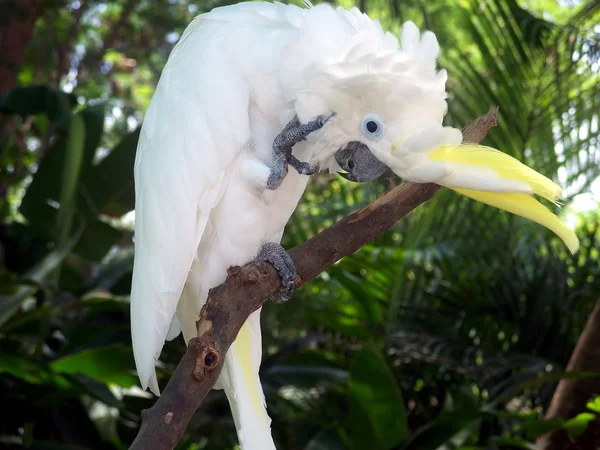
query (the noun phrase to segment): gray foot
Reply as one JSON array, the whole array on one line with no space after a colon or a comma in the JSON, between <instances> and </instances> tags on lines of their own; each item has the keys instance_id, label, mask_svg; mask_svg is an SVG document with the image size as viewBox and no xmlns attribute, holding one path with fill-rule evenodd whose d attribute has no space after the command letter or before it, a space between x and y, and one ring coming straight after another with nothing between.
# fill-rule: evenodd
<instances>
[{"instance_id":1,"label":"gray foot","mask_svg":"<svg viewBox=\"0 0 600 450\"><path fill-rule=\"evenodd\" d=\"M276 243L269 242L263 245L256 259L269 262L277 269L282 280L282 289L270 298L277 303L282 303L288 300L293 293L296 275L296 270L292 259L282 246Z\"/></svg>"},{"instance_id":2,"label":"gray foot","mask_svg":"<svg viewBox=\"0 0 600 450\"><path fill-rule=\"evenodd\" d=\"M300 161L292 155L292 149L295 144L306 138L309 134L322 128L336 113L326 116L318 116L313 120L305 124L300 124L299 120L295 117L288 123L284 129L275 139L273 143L273 162L271 168L271 172L267 182L267 188L273 190L278 188L287 174L289 165L296 169L300 174L307 175L313 175L316 171L316 166L312 166L305 162Z\"/></svg>"}]
</instances>

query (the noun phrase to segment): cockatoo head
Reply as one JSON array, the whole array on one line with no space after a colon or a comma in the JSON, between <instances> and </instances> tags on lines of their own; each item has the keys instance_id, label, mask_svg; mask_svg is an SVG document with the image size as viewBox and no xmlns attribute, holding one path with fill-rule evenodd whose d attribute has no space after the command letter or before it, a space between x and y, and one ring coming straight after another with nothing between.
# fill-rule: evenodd
<instances>
[{"instance_id":1,"label":"cockatoo head","mask_svg":"<svg viewBox=\"0 0 600 450\"><path fill-rule=\"evenodd\" d=\"M313 162L332 171L341 171L342 176L353 181L368 181L381 175L390 164L397 165L397 156L390 156L418 131L434 125L440 126L447 110L445 86L447 76L444 70L437 72L436 65L439 47L434 34L428 31L421 36L417 28L411 21L404 25L402 36L403 47L399 48L397 39L378 30L366 30L352 37L329 63L307 71L306 88L296 95L295 109L301 123L305 123L317 116L336 113L321 130L311 137L318 150L314 152ZM454 140L461 141L460 131L454 130Z\"/></svg>"},{"instance_id":2,"label":"cockatoo head","mask_svg":"<svg viewBox=\"0 0 600 450\"><path fill-rule=\"evenodd\" d=\"M433 74L423 71L425 75L433 75L429 80L423 77L417 82L413 73L394 73L373 71L339 78L332 76L331 72L322 75L322 79L316 82L319 86L302 96L297 103L298 119L311 118L323 111L336 114L323 128L320 134L315 134L314 139L319 148L315 155L320 166L334 170L340 168L347 172L344 177L353 181L366 181L377 177L385 171L386 165L398 163L392 155L418 132L432 126L440 127L446 110L444 86L446 73ZM453 138L460 143L462 136L459 130L455 130ZM390 62L391 56L374 62ZM413 64L408 69L420 69ZM399 72L404 68L399 64Z\"/></svg>"},{"instance_id":3,"label":"cockatoo head","mask_svg":"<svg viewBox=\"0 0 600 450\"><path fill-rule=\"evenodd\" d=\"M368 181L381 175L388 167L404 179L421 183L437 183L477 200L538 222L558 234L573 253L578 247L578 240L572 231L543 205L533 198L533 193L555 202L563 190L554 183L510 156L492 148L471 144L462 144L461 130L441 125L447 110L445 86L447 78L446 71L435 68L439 47L434 34L430 32L421 33L411 21L404 25L400 41L388 33L383 33L377 24L369 28L358 13L349 12L358 30L326 63L310 65L304 72L304 86L295 97L295 109L300 122L304 123L317 116L335 114L319 131L310 136L315 149L312 161L333 172L342 170L341 176L353 181Z\"/></svg>"}]
</instances>

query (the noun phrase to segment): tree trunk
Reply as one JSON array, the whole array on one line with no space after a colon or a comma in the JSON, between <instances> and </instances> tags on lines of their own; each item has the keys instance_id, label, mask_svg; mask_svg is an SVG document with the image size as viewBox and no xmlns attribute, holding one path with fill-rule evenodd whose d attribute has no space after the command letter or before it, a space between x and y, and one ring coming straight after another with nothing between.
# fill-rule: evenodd
<instances>
[{"instance_id":1,"label":"tree trunk","mask_svg":"<svg viewBox=\"0 0 600 450\"><path fill-rule=\"evenodd\" d=\"M600 394L600 379L564 379L559 382L546 415L546 419L558 418L563 419L570 419L586 411L586 404L589 399ZM593 311L590 316L574 350L567 367L567 372L581 371L586 372L600 372L600 300L598 300ZM536 443L543 448L549 450L595 450L600 448L600 421L596 419L590 423L585 433L577 438L570 437L565 429L540 437Z\"/></svg>"},{"instance_id":2,"label":"tree trunk","mask_svg":"<svg viewBox=\"0 0 600 450\"><path fill-rule=\"evenodd\" d=\"M0 0L0 54L2 59L0 63L0 94L3 94L10 90L14 87L17 75L24 61L25 50L32 37L35 23L41 13L46 0Z\"/></svg>"}]
</instances>

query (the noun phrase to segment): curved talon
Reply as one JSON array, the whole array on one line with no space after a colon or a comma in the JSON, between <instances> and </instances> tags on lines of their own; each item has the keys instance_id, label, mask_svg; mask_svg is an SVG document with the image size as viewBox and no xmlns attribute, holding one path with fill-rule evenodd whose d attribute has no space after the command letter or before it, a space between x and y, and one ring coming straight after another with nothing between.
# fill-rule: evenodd
<instances>
[{"instance_id":1,"label":"curved talon","mask_svg":"<svg viewBox=\"0 0 600 450\"><path fill-rule=\"evenodd\" d=\"M282 288L270 298L277 303L282 303L287 301L292 295L294 290L296 274L296 270L292 259L282 246L276 243L271 242L263 245L256 259L266 261L272 264L277 270L282 280Z\"/></svg>"},{"instance_id":2,"label":"curved talon","mask_svg":"<svg viewBox=\"0 0 600 450\"><path fill-rule=\"evenodd\" d=\"M279 135L273 140L273 162L271 168L271 172L267 182L267 189L273 190L278 188L287 174L287 166L290 165L296 169L300 174L307 175L311 175L316 172L317 167L301 161L292 155L292 149L295 144L305 139L309 134L322 128L336 113L333 113L327 116L323 115L319 116L305 124L301 124L296 116L287 124Z\"/></svg>"},{"instance_id":3,"label":"curved talon","mask_svg":"<svg viewBox=\"0 0 600 450\"><path fill-rule=\"evenodd\" d=\"M295 168L298 173L304 175L310 175L314 174L317 170L317 166L308 164L310 163L300 161L295 157L293 155L289 155L288 160L288 164L294 168Z\"/></svg>"}]
</instances>

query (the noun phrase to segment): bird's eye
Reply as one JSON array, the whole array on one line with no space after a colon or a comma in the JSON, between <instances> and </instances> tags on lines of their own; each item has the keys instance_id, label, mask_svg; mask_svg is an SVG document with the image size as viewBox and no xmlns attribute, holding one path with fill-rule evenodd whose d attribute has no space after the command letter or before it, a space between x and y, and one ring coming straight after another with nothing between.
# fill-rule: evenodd
<instances>
[{"instance_id":1,"label":"bird's eye","mask_svg":"<svg viewBox=\"0 0 600 450\"><path fill-rule=\"evenodd\" d=\"M369 139L374 140L379 138L383 135L384 131L384 123L382 118L375 114L369 114L363 118L361 127L364 135Z\"/></svg>"}]
</instances>

